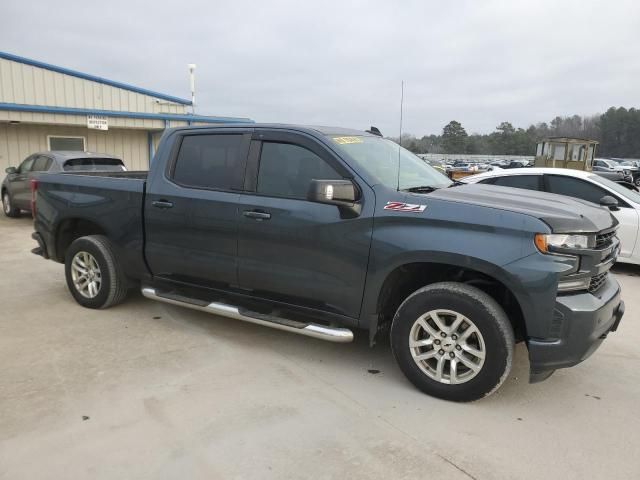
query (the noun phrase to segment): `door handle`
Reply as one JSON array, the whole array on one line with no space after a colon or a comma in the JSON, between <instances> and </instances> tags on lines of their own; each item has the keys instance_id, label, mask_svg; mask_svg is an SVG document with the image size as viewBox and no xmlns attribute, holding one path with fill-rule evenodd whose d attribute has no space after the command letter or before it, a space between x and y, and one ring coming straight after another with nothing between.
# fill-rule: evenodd
<instances>
[{"instance_id":1,"label":"door handle","mask_svg":"<svg viewBox=\"0 0 640 480\"><path fill-rule=\"evenodd\" d=\"M243 211L243 215L248 218L251 218L257 220L268 220L271 218L271 214L266 212L258 211L253 210L255 211L245 210L247 211Z\"/></svg>"},{"instance_id":2,"label":"door handle","mask_svg":"<svg viewBox=\"0 0 640 480\"><path fill-rule=\"evenodd\" d=\"M165 209L172 208L174 204L171 202L164 200L156 200L158 201L153 201L152 204L153 206L158 208Z\"/></svg>"}]
</instances>

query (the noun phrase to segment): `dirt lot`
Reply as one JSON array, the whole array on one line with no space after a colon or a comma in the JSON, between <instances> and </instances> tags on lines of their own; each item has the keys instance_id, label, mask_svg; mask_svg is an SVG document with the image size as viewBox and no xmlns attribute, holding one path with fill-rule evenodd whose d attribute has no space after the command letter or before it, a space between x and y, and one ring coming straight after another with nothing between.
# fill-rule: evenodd
<instances>
[{"instance_id":1,"label":"dirt lot","mask_svg":"<svg viewBox=\"0 0 640 480\"><path fill-rule=\"evenodd\" d=\"M29 217L13 220L0 218L0 479L144 478L394 478L640 478L640 324L640 268L617 268L616 273L623 286L627 312L620 328L591 359L577 367L559 372L542 384L528 385L526 348L518 347L514 372L496 395L472 404L454 404L430 398L416 391L403 377L386 346L368 349L366 334L357 335L355 344L337 345L149 301L134 293L123 305L104 311L84 310L73 301L64 284L62 266L32 255L31 221Z\"/></svg>"}]
</instances>

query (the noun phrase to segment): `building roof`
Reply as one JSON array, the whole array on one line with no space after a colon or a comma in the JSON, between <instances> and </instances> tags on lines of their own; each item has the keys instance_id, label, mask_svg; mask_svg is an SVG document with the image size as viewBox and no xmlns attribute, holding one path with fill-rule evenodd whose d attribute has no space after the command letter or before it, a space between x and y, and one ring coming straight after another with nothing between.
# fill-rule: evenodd
<instances>
[{"instance_id":1,"label":"building roof","mask_svg":"<svg viewBox=\"0 0 640 480\"><path fill-rule=\"evenodd\" d=\"M26 103L4 102L0 101L0 111L25 112L51 114L74 115L94 115L118 118L127 118L149 120L160 120L165 122L165 127L168 121L178 121L190 123L206 123L210 124L227 123L253 123L252 119L246 118L210 116L185 113L145 112L122 110L116 110L68 106L57 106ZM146 96L156 100L163 100L179 105L182 110L193 102L145 89L57 66L0 51L0 59L18 63L54 72L62 75L74 77L96 83Z\"/></svg>"},{"instance_id":2,"label":"building roof","mask_svg":"<svg viewBox=\"0 0 640 480\"><path fill-rule=\"evenodd\" d=\"M543 142L552 141L567 143L582 143L586 142L590 144L598 144L599 142L595 140L577 137L571 137L553 136L542 139Z\"/></svg>"},{"instance_id":3,"label":"building roof","mask_svg":"<svg viewBox=\"0 0 640 480\"><path fill-rule=\"evenodd\" d=\"M120 82L104 78L62 67L0 51L0 58L24 64L83 79L138 93L151 96L155 98L172 102L184 105L192 105L191 101L165 94L134 86Z\"/></svg>"},{"instance_id":4,"label":"building roof","mask_svg":"<svg viewBox=\"0 0 640 480\"><path fill-rule=\"evenodd\" d=\"M247 118L231 117L204 116L189 114L154 113L136 112L107 110L67 107L63 107L6 103L0 102L0 110L56 114L79 115L98 115L111 117L169 120L192 122L213 123L253 123L253 120Z\"/></svg>"}]
</instances>

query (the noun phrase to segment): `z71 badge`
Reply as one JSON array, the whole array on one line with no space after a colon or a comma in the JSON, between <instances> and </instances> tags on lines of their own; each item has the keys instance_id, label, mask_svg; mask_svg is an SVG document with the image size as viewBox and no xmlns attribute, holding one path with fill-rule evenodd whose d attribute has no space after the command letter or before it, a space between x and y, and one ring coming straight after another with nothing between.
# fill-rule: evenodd
<instances>
[{"instance_id":1,"label":"z71 badge","mask_svg":"<svg viewBox=\"0 0 640 480\"><path fill-rule=\"evenodd\" d=\"M416 204L412 204L401 202L394 202L390 201L385 205L384 210L391 210L405 212L409 212L418 213L422 212L426 209L427 205Z\"/></svg>"}]
</instances>

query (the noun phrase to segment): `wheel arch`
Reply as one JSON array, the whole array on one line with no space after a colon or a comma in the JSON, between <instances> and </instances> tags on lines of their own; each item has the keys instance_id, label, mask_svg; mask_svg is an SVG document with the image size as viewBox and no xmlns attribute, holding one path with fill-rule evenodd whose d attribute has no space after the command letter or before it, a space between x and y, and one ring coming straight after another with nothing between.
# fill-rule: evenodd
<instances>
[{"instance_id":1,"label":"wheel arch","mask_svg":"<svg viewBox=\"0 0 640 480\"><path fill-rule=\"evenodd\" d=\"M81 217L71 217L60 220L55 227L54 239L55 245L55 260L59 262L64 262L66 252L69 246L78 238L89 235L107 235L107 231L104 227L94 220Z\"/></svg>"},{"instance_id":2,"label":"wheel arch","mask_svg":"<svg viewBox=\"0 0 640 480\"><path fill-rule=\"evenodd\" d=\"M527 333L522 300L514 287L519 282L508 273L496 265L478 258L459 255L447 254L443 256L434 255L396 264L391 267L381 276L374 293L369 293L371 300L367 317L369 321L370 340L373 345L377 337L388 332L393 316L404 299L420 288L430 284L445 281L454 281L475 286L495 299L505 311L513 327L517 340L526 340Z\"/></svg>"}]
</instances>

